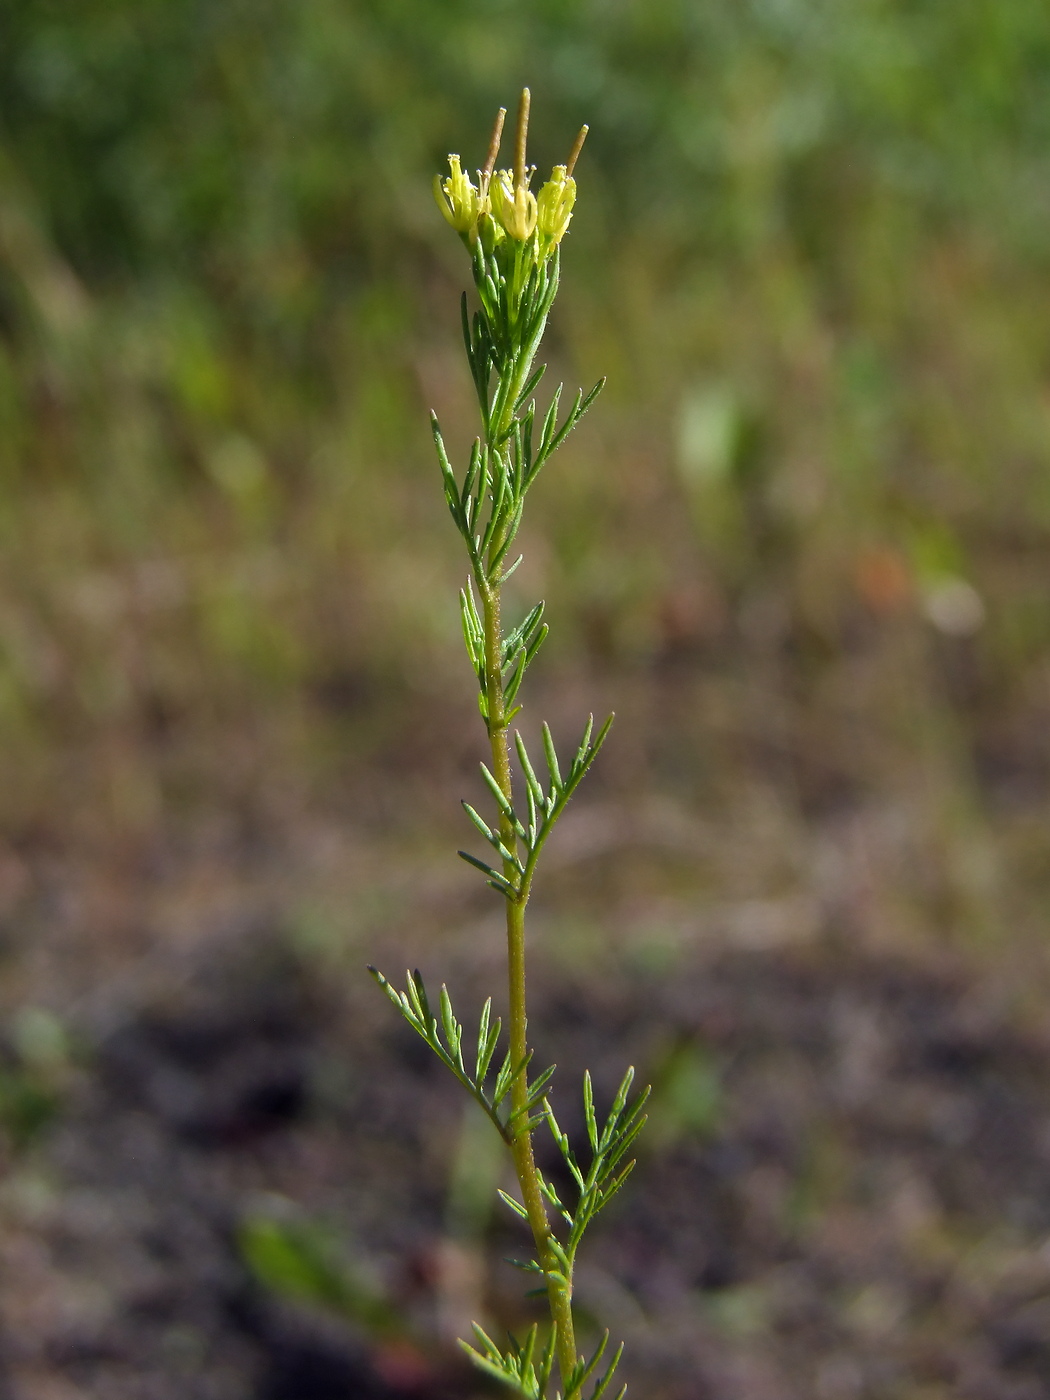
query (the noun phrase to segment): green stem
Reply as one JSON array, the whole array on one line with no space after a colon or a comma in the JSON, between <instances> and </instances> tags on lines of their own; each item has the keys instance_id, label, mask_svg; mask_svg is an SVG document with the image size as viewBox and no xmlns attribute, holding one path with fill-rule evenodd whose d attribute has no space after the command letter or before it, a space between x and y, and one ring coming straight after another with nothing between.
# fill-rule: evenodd
<instances>
[{"instance_id":1,"label":"green stem","mask_svg":"<svg viewBox=\"0 0 1050 1400\"><path fill-rule=\"evenodd\" d=\"M551 1244L553 1236L535 1162L531 1130L522 1125L515 1134L510 1147L539 1262L546 1275L550 1314L557 1327L557 1353L564 1388L577 1361L571 1302L572 1292L571 1276L565 1285L550 1275L562 1269ZM512 1062L524 1065L511 1086L511 1113L525 1123L528 1090L525 937L524 919L527 890L523 889L520 898L506 900L510 1051ZM508 802L513 799L509 741L502 686L501 654L502 650L501 591L498 585L485 587L482 593L485 646L485 678L493 773ZM516 851L517 838L509 817L503 815L500 824L501 838L509 851ZM504 872L510 880L516 876L513 866L508 861Z\"/></svg>"},{"instance_id":2,"label":"green stem","mask_svg":"<svg viewBox=\"0 0 1050 1400\"><path fill-rule=\"evenodd\" d=\"M534 1157L532 1130L522 1125L513 1135L511 1151L540 1266L544 1270L551 1318L557 1329L557 1355L563 1391L578 1361L572 1311L572 1278L559 1282L563 1268L552 1245L554 1239ZM503 545L502 537L490 541L487 576L478 579L483 609L487 722L492 754L492 772L509 803L513 801L513 785L502 672L501 588L498 570L490 567ZM520 1124L526 1124L528 1090L525 931L524 918L530 882L521 884L519 898L506 900L510 1055L512 1062L523 1066L511 1085L511 1113ZM530 372L539 337L514 357L501 378L486 424L489 451L503 452L503 440L513 421L515 402ZM510 852L517 852L517 837L510 817L501 813L499 835ZM518 877L512 863L504 862L504 875L513 882Z\"/></svg>"}]
</instances>

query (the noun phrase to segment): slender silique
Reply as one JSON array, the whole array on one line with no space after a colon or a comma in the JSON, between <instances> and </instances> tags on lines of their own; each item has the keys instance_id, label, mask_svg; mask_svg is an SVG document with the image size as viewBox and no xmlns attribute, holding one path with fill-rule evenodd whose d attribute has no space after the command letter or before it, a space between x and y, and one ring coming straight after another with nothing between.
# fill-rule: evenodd
<instances>
[{"instance_id":1,"label":"slender silique","mask_svg":"<svg viewBox=\"0 0 1050 1400\"><path fill-rule=\"evenodd\" d=\"M582 1090L591 1161L582 1167L547 1098L554 1067L534 1076L527 1031L525 913L542 846L610 731L611 716L595 735L591 718L564 774L548 726L542 727L546 781L541 783L520 733L513 733L523 801L515 798L511 732L521 680L547 634L541 602L506 633L502 617L502 587L521 559L508 563L528 488L597 395L604 380L576 398L559 423L560 385L539 423L534 395L546 366L533 367L559 280L560 244L569 226L577 190L572 174L588 128L582 128L567 162L533 195L526 151L530 93L524 90L519 107L512 169L496 170L505 114L501 109L476 186L462 170L459 156L449 156L450 176L434 180L438 206L469 251L479 306L471 316L463 296L461 328L483 425L461 479L451 467L436 417L431 422L449 510L466 547L471 571L460 599L465 644L479 684L479 706L489 739L491 766L480 765L497 810L491 825L470 803L464 809L494 853L491 862L460 851L506 902L508 1046L493 1075L503 1025L487 999L481 1014L474 1057L466 1058L463 1031L444 985L434 1012L419 973L407 973L407 988L400 993L376 969L369 969L403 1015L480 1104L511 1151L521 1199L499 1193L530 1228L536 1256L518 1266L541 1278L552 1320L542 1347L538 1325L501 1348L475 1323L475 1346L463 1344L475 1363L530 1400L550 1400L555 1361L560 1382L554 1400L578 1400L590 1384L589 1400L600 1400L612 1382L623 1346L603 1365L608 1333L589 1358L577 1349L572 1309L574 1257L586 1226L621 1186L634 1164L625 1157L642 1126L645 1092L628 1101L634 1069L628 1069L603 1124L596 1118L590 1076L586 1073ZM564 1202L536 1165L533 1134L542 1125L550 1131L572 1178L576 1201Z\"/></svg>"}]
</instances>

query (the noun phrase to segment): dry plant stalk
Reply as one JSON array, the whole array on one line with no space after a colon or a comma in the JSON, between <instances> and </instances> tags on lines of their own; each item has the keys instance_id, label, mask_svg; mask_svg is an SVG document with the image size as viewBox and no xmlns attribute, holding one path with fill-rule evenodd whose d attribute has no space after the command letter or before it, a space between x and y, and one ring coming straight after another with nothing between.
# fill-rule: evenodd
<instances>
[{"instance_id":1,"label":"dry plant stalk","mask_svg":"<svg viewBox=\"0 0 1050 1400\"><path fill-rule=\"evenodd\" d=\"M512 169L496 169L505 113L501 109L476 186L452 154L449 177L434 179L438 205L469 251L479 306L471 317L464 292L461 329L483 424L461 480L449 462L436 415L431 422L449 511L467 549L470 572L460 598L465 645L479 683L479 705L491 748L491 765L480 768L496 808L491 824L467 802L464 809L494 854L487 859L459 852L505 901L508 963L508 1045L496 1070L502 1026L488 998L481 1012L474 1054L467 1058L463 1031L444 985L435 1011L418 972L408 973L406 990L398 991L374 968L373 975L405 1018L482 1107L511 1152L521 1196L499 1195L529 1225L536 1255L518 1266L536 1276L549 1305L551 1323L542 1342L538 1323L502 1348L475 1323L475 1345L463 1344L475 1363L530 1400L549 1400L556 1365L559 1383L552 1400L600 1399L610 1389L623 1344L607 1360L608 1332L590 1357L579 1353L572 1307L574 1259L586 1227L622 1185L634 1164L627 1154L643 1124L644 1092L630 1099L634 1070L628 1068L606 1118L598 1120L589 1072L582 1091L590 1154L581 1162L554 1115L548 1097L554 1066L532 1077L526 1013L525 914L541 849L609 732L612 716L596 731L590 717L578 749L563 772L548 725L542 726L546 779L540 780L519 732L513 735L525 800L515 799L510 725L520 708L515 702L527 669L547 634L542 601L505 634L501 618L502 587L521 559L508 563L529 487L602 389L602 379L585 396L581 390L559 422L560 384L539 424L534 395L547 366L534 364L559 283L560 243L568 228L576 196L573 170L588 128L581 129L569 158L534 195L526 148L530 93L525 89L519 106ZM572 1178L575 1199L564 1203L535 1162L533 1136L540 1127L550 1131Z\"/></svg>"}]
</instances>

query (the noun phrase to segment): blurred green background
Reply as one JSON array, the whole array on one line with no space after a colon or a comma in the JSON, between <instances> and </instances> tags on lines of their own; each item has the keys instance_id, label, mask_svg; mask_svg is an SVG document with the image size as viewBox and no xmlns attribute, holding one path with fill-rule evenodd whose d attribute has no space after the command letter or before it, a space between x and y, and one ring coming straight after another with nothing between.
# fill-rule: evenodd
<instances>
[{"instance_id":1,"label":"blurred green background","mask_svg":"<svg viewBox=\"0 0 1050 1400\"><path fill-rule=\"evenodd\" d=\"M1 806L11 840L82 823L84 840L139 839L213 809L280 807L284 783L324 801L363 759L419 771L433 751L419 692L459 686L451 593L461 569L441 508L423 410L434 405L462 441L473 430L455 336L463 254L435 214L429 180L449 149L479 162L493 110L531 82L535 160L558 161L582 118L592 126L551 346L556 366L573 380L610 375L601 408L540 489L529 527L522 597L545 591L557 624L546 666L570 671L586 661L653 690L635 775L713 813L755 780L810 817L889 798L918 804L931 928L1040 905L1050 868L1024 835L1047 795L1047 356L1047 73L1050 14L1022 0L967 5L774 0L754 4L78 3L19 0L0 15L0 152L0 600Z\"/></svg>"},{"instance_id":2,"label":"blurred green background","mask_svg":"<svg viewBox=\"0 0 1050 1400\"><path fill-rule=\"evenodd\" d=\"M47 1007L97 1035L220 940L272 923L341 979L367 961L418 959L433 974L480 943L495 968L498 914L451 854L468 831L455 799L478 794L479 725L454 604L464 565L444 509L426 416L432 406L461 453L475 431L457 321L467 261L430 197L449 150L479 165L495 109L532 87L532 155L543 174L590 123L548 352L557 378L609 386L531 496L514 608L545 596L553 631L525 694L525 728L548 716L566 741L590 709L619 712L611 744L567 820L534 912L538 955L552 967L589 967L599 949L654 970L701 946L856 948L964 956L1024 1019L1043 1016L1050 800L1050 9L1031 0L534 0L76 0L8 0L0 6L0 892L5 1007Z\"/></svg>"},{"instance_id":3,"label":"blurred green background","mask_svg":"<svg viewBox=\"0 0 1050 1400\"><path fill-rule=\"evenodd\" d=\"M639 761L647 778L715 811L725 784L771 781L808 815L926 784L931 840L963 826L984 852L958 879L1042 902L1043 855L984 838L989 803L1013 826L1045 802L1047 713L1047 253L1050 15L1023 0L961 5L775 0L753 4L57 3L24 0L3 10L0 38L0 439L2 808L12 838L84 819L91 835L129 836L198 818L201 806L253 806L287 781L331 796L335 775L365 757L418 769L436 746L404 719L413 695L457 685L451 593L461 567L442 513L424 414L432 404L462 439L472 430L455 336L463 253L435 214L428 185L449 148L477 163L494 108L532 84L535 159L557 161L583 118L592 126L550 353L572 380L610 375L602 407L544 484L531 515L523 590L547 593L556 625L547 667L599 666L657 687ZM703 714L713 678L729 698L722 716Z\"/></svg>"},{"instance_id":4,"label":"blurred green background","mask_svg":"<svg viewBox=\"0 0 1050 1400\"><path fill-rule=\"evenodd\" d=\"M452 603L462 567L441 504L424 411L433 405L461 445L473 432L455 310L467 269L430 199L430 179L451 149L478 163L494 109L527 81L534 92L533 153L542 168L563 156L580 121L592 124L549 354L572 382L610 376L600 408L541 485L528 522L520 601L546 595L555 627L544 662L551 689L591 670L583 704L623 710L617 798L653 789L755 846L750 894L787 877L766 850L776 824L842 823L880 807L895 892L868 892L909 935L999 934L1042 917L1049 869L1040 832L1050 775L1046 550L1049 526L1047 253L1050 14L1025 0L948 5L885 0L639 3L107 3L20 0L0 13L0 691L0 809L12 844L141 851L217 826L241 853L288 813L332 812L363 827L426 827L444 803L443 760L468 773L470 703Z\"/></svg>"}]
</instances>

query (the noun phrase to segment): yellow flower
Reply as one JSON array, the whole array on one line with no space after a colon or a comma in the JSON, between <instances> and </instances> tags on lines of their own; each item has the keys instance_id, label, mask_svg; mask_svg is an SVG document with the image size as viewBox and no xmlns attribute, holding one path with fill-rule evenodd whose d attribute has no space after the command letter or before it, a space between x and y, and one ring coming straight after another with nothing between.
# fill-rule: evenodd
<instances>
[{"instance_id":1,"label":"yellow flower","mask_svg":"<svg viewBox=\"0 0 1050 1400\"><path fill-rule=\"evenodd\" d=\"M554 166L550 180L543 185L538 196L537 228L542 236L552 244L558 244L568 228L576 195L576 183L568 174L565 165Z\"/></svg>"},{"instance_id":2,"label":"yellow flower","mask_svg":"<svg viewBox=\"0 0 1050 1400\"><path fill-rule=\"evenodd\" d=\"M436 175L434 181L434 195L439 208L450 225L461 235L472 236L476 233L478 218L481 211L478 192L466 174L462 171L459 155L450 154L449 159L451 175L442 181L440 175Z\"/></svg>"},{"instance_id":3,"label":"yellow flower","mask_svg":"<svg viewBox=\"0 0 1050 1400\"><path fill-rule=\"evenodd\" d=\"M503 170L495 173L489 188L492 210L499 223L509 236L519 242L524 242L530 238L536 227L537 219L537 199L529 190L525 180L515 183L511 171Z\"/></svg>"}]
</instances>

